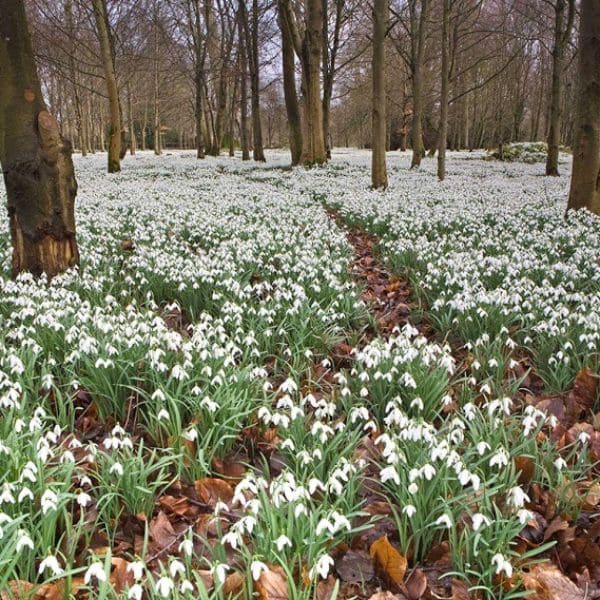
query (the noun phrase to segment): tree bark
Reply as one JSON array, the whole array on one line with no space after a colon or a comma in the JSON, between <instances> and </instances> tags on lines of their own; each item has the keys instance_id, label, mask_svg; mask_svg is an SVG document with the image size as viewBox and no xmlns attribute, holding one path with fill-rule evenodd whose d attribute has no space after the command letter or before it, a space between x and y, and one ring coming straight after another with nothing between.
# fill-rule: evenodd
<instances>
[{"instance_id":1,"label":"tree bark","mask_svg":"<svg viewBox=\"0 0 600 600\"><path fill-rule=\"evenodd\" d=\"M242 154L242 161L250 160L248 130L248 94L247 87L248 73L244 21L244 0L239 0L237 19L238 18L239 61L240 79L240 142Z\"/></svg>"},{"instance_id":2,"label":"tree bark","mask_svg":"<svg viewBox=\"0 0 600 600\"><path fill-rule=\"evenodd\" d=\"M295 72L295 63L293 43L287 23L282 14L281 0L278 2L279 12L279 23L281 31L282 49L282 64L284 95L288 125L289 143L291 155L291 161L293 166L300 164L302 156L303 142L301 115L297 94Z\"/></svg>"},{"instance_id":3,"label":"tree bark","mask_svg":"<svg viewBox=\"0 0 600 600\"><path fill-rule=\"evenodd\" d=\"M153 27L154 47L154 55L153 59L154 65L154 119L154 151L155 155L162 155L161 124L160 118L159 73L159 59L158 36L158 17L156 13L155 15Z\"/></svg>"},{"instance_id":4,"label":"tree bark","mask_svg":"<svg viewBox=\"0 0 600 600\"><path fill-rule=\"evenodd\" d=\"M440 113L440 121L438 135L438 147L437 174L440 181L445 180L446 168L446 156L448 125L448 99L449 77L449 62L448 41L450 0L443 0L442 31L442 53L441 76Z\"/></svg>"},{"instance_id":5,"label":"tree bark","mask_svg":"<svg viewBox=\"0 0 600 600\"><path fill-rule=\"evenodd\" d=\"M388 22L389 5L387 0L374 0L373 11L373 42L372 65L372 159L371 170L372 188L377 189L387 189L388 182L386 164L386 104L385 81L385 39Z\"/></svg>"},{"instance_id":6,"label":"tree bark","mask_svg":"<svg viewBox=\"0 0 600 600\"><path fill-rule=\"evenodd\" d=\"M553 62L550 107L549 128L547 141L548 151L546 165L546 176L559 176L558 165L562 108L562 84L564 64L564 52L571 33L575 10L575 0L569 0L567 23L564 24L565 18L566 0L557 0L554 6L555 18L554 45L552 55Z\"/></svg>"},{"instance_id":7,"label":"tree bark","mask_svg":"<svg viewBox=\"0 0 600 600\"><path fill-rule=\"evenodd\" d=\"M130 84L127 84L127 108L128 114L129 136L129 147L131 155L135 155L137 146L133 116L132 99Z\"/></svg>"},{"instance_id":8,"label":"tree bark","mask_svg":"<svg viewBox=\"0 0 600 600\"><path fill-rule=\"evenodd\" d=\"M98 34L107 89L109 99L110 117L108 163L108 172L111 173L120 171L121 148L121 114L112 47L110 27L108 21L106 6L106 0L92 0Z\"/></svg>"},{"instance_id":9,"label":"tree bark","mask_svg":"<svg viewBox=\"0 0 600 600\"><path fill-rule=\"evenodd\" d=\"M2 78L0 89L0 157L7 194L7 204L13 249L12 266L13 276L25 270L36 276L46 273L49 278L78 264L79 258L75 229L74 204L77 187L71 155L71 144L60 135L57 121L47 110L42 95L30 39L23 0L4 0L3 9L0 13L0 71Z\"/></svg>"},{"instance_id":10,"label":"tree bark","mask_svg":"<svg viewBox=\"0 0 600 600\"><path fill-rule=\"evenodd\" d=\"M419 167L422 159L425 154L425 149L423 143L422 116L423 107L422 92L422 77L426 27L429 5L428 0L409 0L411 51L411 66L413 101L412 132L412 151L411 169Z\"/></svg>"},{"instance_id":11,"label":"tree bark","mask_svg":"<svg viewBox=\"0 0 600 600\"><path fill-rule=\"evenodd\" d=\"M577 121L573 157L573 167L569 199L567 208L575 210L585 208L600 215L600 33L600 2L596 0L583 0L581 6L581 15L579 39L578 89L577 104Z\"/></svg>"},{"instance_id":12,"label":"tree bark","mask_svg":"<svg viewBox=\"0 0 600 600\"><path fill-rule=\"evenodd\" d=\"M252 17L251 28L248 22L248 16L244 6L241 11L245 30L245 35L247 46L247 55L249 59L249 64L251 88L251 102L252 124L253 148L253 160L261 162L266 162L263 143L260 103L260 67L259 60L258 39L259 9L257 0L252 0Z\"/></svg>"}]
</instances>

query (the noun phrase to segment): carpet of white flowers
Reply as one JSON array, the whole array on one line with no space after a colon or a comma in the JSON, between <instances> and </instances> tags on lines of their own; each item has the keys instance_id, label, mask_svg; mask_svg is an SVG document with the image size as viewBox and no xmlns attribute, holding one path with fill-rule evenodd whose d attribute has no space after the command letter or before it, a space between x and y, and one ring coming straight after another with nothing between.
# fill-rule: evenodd
<instances>
[{"instance_id":1,"label":"carpet of white flowers","mask_svg":"<svg viewBox=\"0 0 600 600\"><path fill-rule=\"evenodd\" d=\"M288 154L272 152L263 166L224 157L198 162L191 153L128 156L119 175L106 175L104 155L75 159L79 186L77 213L81 268L45 284L25 276L10 280L10 241L5 220L0 228L0 590L9 598L43 583L41 598L220 598L258 593L262 600L328 598L344 592L344 555L372 558L374 567L351 590L355 596L404 585L415 566L438 564L437 578L465 582L476 598L515 598L523 592L522 574L554 544L551 536L536 538L536 495L551 493L556 513L574 527L583 511L594 514L584 490L594 488L594 419L554 436L561 416L541 409L521 388L528 382L545 398L565 398L581 370L598 374L600 338L600 220L586 213L563 219L568 178L544 178L541 165L489 162L476 153L450 154L447 181L437 182L432 161L410 173L408 155L389 155L390 187L385 193L369 191L368 152L337 153L329 167L315 170L287 169ZM414 290L413 322L388 337L363 335L375 325L348 268L353 252L342 226L327 215L332 208L347 222L379 237L378 252L390 270L408 277ZM344 365L333 358L340 344L354 347ZM435 333L424 336L417 325L424 319ZM386 566L382 553L401 564ZM600 411L598 397L588 413Z\"/></svg>"}]
</instances>

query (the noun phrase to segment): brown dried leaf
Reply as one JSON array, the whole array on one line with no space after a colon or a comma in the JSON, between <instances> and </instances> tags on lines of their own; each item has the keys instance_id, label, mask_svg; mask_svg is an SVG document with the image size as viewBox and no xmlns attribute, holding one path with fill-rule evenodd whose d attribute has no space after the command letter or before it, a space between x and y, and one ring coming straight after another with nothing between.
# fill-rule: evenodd
<instances>
[{"instance_id":1,"label":"brown dried leaf","mask_svg":"<svg viewBox=\"0 0 600 600\"><path fill-rule=\"evenodd\" d=\"M316 600L330 600L333 594L336 584L336 579L331 575L329 575L326 580L320 580L316 587Z\"/></svg>"},{"instance_id":2,"label":"brown dried leaf","mask_svg":"<svg viewBox=\"0 0 600 600\"><path fill-rule=\"evenodd\" d=\"M530 457L526 456L517 456L514 460L516 470L518 473L518 480L519 484L524 486L529 484L532 480L535 473L535 465L533 461Z\"/></svg>"},{"instance_id":3,"label":"brown dried leaf","mask_svg":"<svg viewBox=\"0 0 600 600\"><path fill-rule=\"evenodd\" d=\"M397 550L391 545L386 534L373 543L370 548L370 554L376 561L379 566L392 582L398 587L402 586L407 567L407 559Z\"/></svg>"},{"instance_id":4,"label":"brown dried leaf","mask_svg":"<svg viewBox=\"0 0 600 600\"><path fill-rule=\"evenodd\" d=\"M177 537L176 533L168 518L163 511L159 511L158 515L149 523L149 533L153 543L153 551L156 552L161 550L171 545Z\"/></svg>"},{"instance_id":5,"label":"brown dried leaf","mask_svg":"<svg viewBox=\"0 0 600 600\"><path fill-rule=\"evenodd\" d=\"M231 502L234 492L230 484L222 479L214 478L202 478L204 479L197 480L194 485L196 493L201 501L209 506L214 507L219 500L227 504Z\"/></svg>"},{"instance_id":6,"label":"brown dried leaf","mask_svg":"<svg viewBox=\"0 0 600 600\"><path fill-rule=\"evenodd\" d=\"M466 582L458 579L454 578L451 585L452 595L451 600L472 600L472 597L469 591L469 587Z\"/></svg>"},{"instance_id":7,"label":"brown dried leaf","mask_svg":"<svg viewBox=\"0 0 600 600\"><path fill-rule=\"evenodd\" d=\"M240 595L243 591L245 580L244 576L239 571L235 571L227 576L223 585L222 591L225 597L230 597L234 598Z\"/></svg>"},{"instance_id":8,"label":"brown dried leaf","mask_svg":"<svg viewBox=\"0 0 600 600\"><path fill-rule=\"evenodd\" d=\"M370 581L374 576L374 570L372 558L365 551L354 551L350 550L344 554L341 560L337 561L335 566L336 570L342 581L350 583L357 583Z\"/></svg>"},{"instance_id":9,"label":"brown dried leaf","mask_svg":"<svg viewBox=\"0 0 600 600\"><path fill-rule=\"evenodd\" d=\"M576 410L592 410L598 393L598 388L600 381L600 377L586 367L582 369L578 372L575 380L573 389L570 393L567 400L570 408L574 404L576 404Z\"/></svg>"},{"instance_id":10,"label":"brown dried leaf","mask_svg":"<svg viewBox=\"0 0 600 600\"><path fill-rule=\"evenodd\" d=\"M406 582L405 587L409 600L418 600L422 597L426 590L428 585L427 577L421 569L417 568L411 573Z\"/></svg>"},{"instance_id":11,"label":"brown dried leaf","mask_svg":"<svg viewBox=\"0 0 600 600\"><path fill-rule=\"evenodd\" d=\"M34 596L35 585L23 580L22 580L13 580L8 583L8 590L0 592L0 600L28 600Z\"/></svg>"},{"instance_id":12,"label":"brown dried leaf","mask_svg":"<svg viewBox=\"0 0 600 600\"><path fill-rule=\"evenodd\" d=\"M523 573L523 581L526 589L534 592L532 595L528 596L529 600L584 600L584 593L570 579L560 572L556 566L548 563L537 565L528 573Z\"/></svg>"},{"instance_id":13,"label":"brown dried leaf","mask_svg":"<svg viewBox=\"0 0 600 600\"><path fill-rule=\"evenodd\" d=\"M118 557L114 557L111 559L112 569L109 580L116 592L123 592L127 588L132 586L135 582L135 580L132 572L128 570L129 561Z\"/></svg>"},{"instance_id":14,"label":"brown dried leaf","mask_svg":"<svg viewBox=\"0 0 600 600\"><path fill-rule=\"evenodd\" d=\"M270 565L268 569L261 572L259 579L255 583L255 592L258 594L259 600L288 600L289 596L287 578L282 568L278 566Z\"/></svg>"}]
</instances>

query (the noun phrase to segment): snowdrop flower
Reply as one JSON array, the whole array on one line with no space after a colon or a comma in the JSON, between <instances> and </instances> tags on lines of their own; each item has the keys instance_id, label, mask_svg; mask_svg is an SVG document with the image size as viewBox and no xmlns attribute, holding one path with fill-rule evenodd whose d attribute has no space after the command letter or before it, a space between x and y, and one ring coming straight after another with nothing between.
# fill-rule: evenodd
<instances>
[{"instance_id":1,"label":"snowdrop flower","mask_svg":"<svg viewBox=\"0 0 600 600\"><path fill-rule=\"evenodd\" d=\"M163 576L158 580L156 584L156 588L160 595L164 598L168 598L173 590L175 586L174 582L170 577Z\"/></svg>"},{"instance_id":2,"label":"snowdrop flower","mask_svg":"<svg viewBox=\"0 0 600 600\"><path fill-rule=\"evenodd\" d=\"M42 513L45 514L50 511L54 511L57 509L58 497L52 490L46 490L41 497L41 501Z\"/></svg>"},{"instance_id":3,"label":"snowdrop flower","mask_svg":"<svg viewBox=\"0 0 600 600\"><path fill-rule=\"evenodd\" d=\"M29 535L23 530L19 530L19 537L17 541L15 549L17 553L20 553L23 548L28 548L33 551L34 545L33 541Z\"/></svg>"},{"instance_id":4,"label":"snowdrop flower","mask_svg":"<svg viewBox=\"0 0 600 600\"><path fill-rule=\"evenodd\" d=\"M188 592L192 592L194 591L194 587L192 583L188 580L186 579L181 583L180 588L180 592L184 594Z\"/></svg>"},{"instance_id":5,"label":"snowdrop flower","mask_svg":"<svg viewBox=\"0 0 600 600\"><path fill-rule=\"evenodd\" d=\"M142 578L144 571L144 563L140 561L136 561L128 564L126 570L132 573L135 580L139 580Z\"/></svg>"},{"instance_id":6,"label":"snowdrop flower","mask_svg":"<svg viewBox=\"0 0 600 600\"><path fill-rule=\"evenodd\" d=\"M116 462L110 467L109 472L111 474L115 474L118 476L122 476L124 472L123 466L120 463Z\"/></svg>"},{"instance_id":7,"label":"snowdrop flower","mask_svg":"<svg viewBox=\"0 0 600 600\"><path fill-rule=\"evenodd\" d=\"M514 486L509 491L509 502L517 509L522 507L526 502L530 501L529 496L524 492L520 486Z\"/></svg>"},{"instance_id":8,"label":"snowdrop flower","mask_svg":"<svg viewBox=\"0 0 600 600\"><path fill-rule=\"evenodd\" d=\"M415 506L413 505L408 504L403 507L402 512L408 516L410 518L416 514L417 510Z\"/></svg>"},{"instance_id":9,"label":"snowdrop flower","mask_svg":"<svg viewBox=\"0 0 600 600\"><path fill-rule=\"evenodd\" d=\"M174 578L180 574L184 574L186 570L185 565L179 560L175 559L170 563L169 567L169 571L170 575Z\"/></svg>"},{"instance_id":10,"label":"snowdrop flower","mask_svg":"<svg viewBox=\"0 0 600 600\"><path fill-rule=\"evenodd\" d=\"M211 573L214 577L217 583L218 584L222 584L225 580L227 571L231 568L227 564L223 563L217 563L211 567Z\"/></svg>"},{"instance_id":11,"label":"snowdrop flower","mask_svg":"<svg viewBox=\"0 0 600 600\"><path fill-rule=\"evenodd\" d=\"M182 541L179 546L179 551L183 553L186 556L191 556L193 552L193 540L189 538L187 538Z\"/></svg>"},{"instance_id":12,"label":"snowdrop flower","mask_svg":"<svg viewBox=\"0 0 600 600\"><path fill-rule=\"evenodd\" d=\"M266 564L260 561L256 560L251 563L250 567L252 575L254 581L259 581L262 572L266 572L269 570Z\"/></svg>"},{"instance_id":13,"label":"snowdrop flower","mask_svg":"<svg viewBox=\"0 0 600 600\"><path fill-rule=\"evenodd\" d=\"M400 485L400 478L396 469L393 465L384 468L380 472L380 478L382 483L389 481L387 480L392 480L396 485Z\"/></svg>"},{"instance_id":14,"label":"snowdrop flower","mask_svg":"<svg viewBox=\"0 0 600 600\"><path fill-rule=\"evenodd\" d=\"M561 457L559 457L553 463L555 467L559 472L568 466L565 460Z\"/></svg>"},{"instance_id":15,"label":"snowdrop flower","mask_svg":"<svg viewBox=\"0 0 600 600\"><path fill-rule=\"evenodd\" d=\"M163 408L158 412L157 417L157 421L166 420L168 421L170 419L170 415L167 410Z\"/></svg>"},{"instance_id":16,"label":"snowdrop flower","mask_svg":"<svg viewBox=\"0 0 600 600\"><path fill-rule=\"evenodd\" d=\"M92 497L88 494L85 492L80 492L77 496L77 503L81 508L88 506L88 504L92 501Z\"/></svg>"},{"instance_id":17,"label":"snowdrop flower","mask_svg":"<svg viewBox=\"0 0 600 600\"><path fill-rule=\"evenodd\" d=\"M284 535L280 535L274 542L276 547L279 552L282 552L285 547L287 546L292 547L292 545L291 541L288 537Z\"/></svg>"},{"instance_id":18,"label":"snowdrop flower","mask_svg":"<svg viewBox=\"0 0 600 600\"><path fill-rule=\"evenodd\" d=\"M130 588L128 592L127 597L129 600L141 600L143 595L143 590L142 586L138 583L136 583Z\"/></svg>"},{"instance_id":19,"label":"snowdrop flower","mask_svg":"<svg viewBox=\"0 0 600 600\"><path fill-rule=\"evenodd\" d=\"M513 572L513 568L510 562L501 554L497 553L492 557L491 561L492 565L496 565L496 574L500 574L503 570L507 577L512 577Z\"/></svg>"},{"instance_id":20,"label":"snowdrop flower","mask_svg":"<svg viewBox=\"0 0 600 600\"><path fill-rule=\"evenodd\" d=\"M84 577L84 582L87 586L91 581L94 577L98 582L103 582L107 580L107 578L104 565L101 563L92 563L85 572Z\"/></svg>"},{"instance_id":21,"label":"snowdrop flower","mask_svg":"<svg viewBox=\"0 0 600 600\"><path fill-rule=\"evenodd\" d=\"M489 464L490 467L494 466L498 466L499 470L508 465L509 460L510 458L507 452L504 448L500 448L490 459Z\"/></svg>"},{"instance_id":22,"label":"snowdrop flower","mask_svg":"<svg viewBox=\"0 0 600 600\"><path fill-rule=\"evenodd\" d=\"M491 520L483 514L479 513L472 514L472 526L474 531L479 530L482 525L490 526Z\"/></svg>"},{"instance_id":23,"label":"snowdrop flower","mask_svg":"<svg viewBox=\"0 0 600 600\"><path fill-rule=\"evenodd\" d=\"M452 526L452 521L451 517L447 514L445 514L441 516L435 521L435 525L443 525L447 528L450 529Z\"/></svg>"},{"instance_id":24,"label":"snowdrop flower","mask_svg":"<svg viewBox=\"0 0 600 600\"><path fill-rule=\"evenodd\" d=\"M39 566L38 570L38 574L43 574L45 570L50 571L53 576L59 576L64 572L55 556L49 555L42 560Z\"/></svg>"},{"instance_id":25,"label":"snowdrop flower","mask_svg":"<svg viewBox=\"0 0 600 600\"><path fill-rule=\"evenodd\" d=\"M329 555L325 554L320 556L315 565L310 569L309 574L310 579L314 579L317 573L324 580L327 576L330 569L334 564L333 559Z\"/></svg>"}]
</instances>

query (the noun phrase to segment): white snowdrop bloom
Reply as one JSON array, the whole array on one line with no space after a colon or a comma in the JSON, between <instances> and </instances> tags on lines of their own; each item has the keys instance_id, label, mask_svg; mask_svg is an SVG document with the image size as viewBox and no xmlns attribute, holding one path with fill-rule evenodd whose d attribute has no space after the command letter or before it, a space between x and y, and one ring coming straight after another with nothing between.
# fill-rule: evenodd
<instances>
[{"instance_id":1,"label":"white snowdrop bloom","mask_svg":"<svg viewBox=\"0 0 600 600\"><path fill-rule=\"evenodd\" d=\"M451 517L447 514L445 514L441 516L435 521L435 525L442 525L448 529L452 528L452 521Z\"/></svg>"},{"instance_id":2,"label":"white snowdrop bloom","mask_svg":"<svg viewBox=\"0 0 600 600\"><path fill-rule=\"evenodd\" d=\"M498 466L499 470L508 465L510 458L509 454L507 452L504 448L500 448L489 460L489 467Z\"/></svg>"},{"instance_id":3,"label":"white snowdrop bloom","mask_svg":"<svg viewBox=\"0 0 600 600\"><path fill-rule=\"evenodd\" d=\"M27 499L30 500L34 500L34 495L30 488L26 486L24 486L19 493L17 500L20 503Z\"/></svg>"},{"instance_id":4,"label":"white snowdrop bloom","mask_svg":"<svg viewBox=\"0 0 600 600\"><path fill-rule=\"evenodd\" d=\"M228 544L231 548L236 549L241 542L241 536L237 531L231 530L221 537L221 542L223 545Z\"/></svg>"},{"instance_id":5,"label":"white snowdrop bloom","mask_svg":"<svg viewBox=\"0 0 600 600\"><path fill-rule=\"evenodd\" d=\"M586 445L590 438L591 437L589 433L583 431L579 433L578 438L579 442L583 445Z\"/></svg>"},{"instance_id":6,"label":"white snowdrop bloom","mask_svg":"<svg viewBox=\"0 0 600 600\"><path fill-rule=\"evenodd\" d=\"M19 530L19 536L15 547L16 553L20 553L22 549L27 548L34 550L34 545L33 541L29 535L23 530Z\"/></svg>"},{"instance_id":7,"label":"white snowdrop bloom","mask_svg":"<svg viewBox=\"0 0 600 600\"><path fill-rule=\"evenodd\" d=\"M483 524L487 526L491 524L491 520L486 516L480 513L476 513L472 515L472 525L474 532L480 529Z\"/></svg>"},{"instance_id":8,"label":"white snowdrop bloom","mask_svg":"<svg viewBox=\"0 0 600 600\"><path fill-rule=\"evenodd\" d=\"M40 563L38 570L38 574L43 574L47 570L55 577L60 575L64 572L55 556L49 555L44 558Z\"/></svg>"},{"instance_id":9,"label":"white snowdrop bloom","mask_svg":"<svg viewBox=\"0 0 600 600\"><path fill-rule=\"evenodd\" d=\"M45 514L50 511L57 511L58 497L52 490L46 489L41 498L42 513Z\"/></svg>"},{"instance_id":10,"label":"white snowdrop bloom","mask_svg":"<svg viewBox=\"0 0 600 600\"><path fill-rule=\"evenodd\" d=\"M486 453L485 452L491 449L490 445L486 442L482 441L477 443L476 448L479 455L482 456Z\"/></svg>"},{"instance_id":11,"label":"white snowdrop bloom","mask_svg":"<svg viewBox=\"0 0 600 600\"><path fill-rule=\"evenodd\" d=\"M143 562L139 561L135 561L129 563L126 568L127 572L131 572L135 580L139 580L143 577L145 566Z\"/></svg>"},{"instance_id":12,"label":"white snowdrop bloom","mask_svg":"<svg viewBox=\"0 0 600 600\"><path fill-rule=\"evenodd\" d=\"M509 499L509 503L513 506L518 509L524 506L525 502L529 502L530 500L529 496L526 494L520 486L515 486L510 489L508 493Z\"/></svg>"},{"instance_id":13,"label":"white snowdrop bloom","mask_svg":"<svg viewBox=\"0 0 600 600\"><path fill-rule=\"evenodd\" d=\"M436 469L431 465L427 464L420 468L420 474L424 476L424 477L427 481L431 481L436 473Z\"/></svg>"},{"instance_id":14,"label":"white snowdrop bloom","mask_svg":"<svg viewBox=\"0 0 600 600\"><path fill-rule=\"evenodd\" d=\"M326 579L331 567L334 565L334 561L329 555L325 554L320 556L317 561L315 565L310 569L309 574L309 578L314 579L317 574L323 579Z\"/></svg>"},{"instance_id":15,"label":"white snowdrop bloom","mask_svg":"<svg viewBox=\"0 0 600 600\"><path fill-rule=\"evenodd\" d=\"M560 471L564 469L568 466L566 462L562 457L558 457L553 463L555 467L558 471Z\"/></svg>"},{"instance_id":16,"label":"white snowdrop bloom","mask_svg":"<svg viewBox=\"0 0 600 600\"><path fill-rule=\"evenodd\" d=\"M400 485L400 478L396 469L394 466L390 466L383 468L380 472L380 478L382 483L392 480L396 485Z\"/></svg>"},{"instance_id":17,"label":"white snowdrop bloom","mask_svg":"<svg viewBox=\"0 0 600 600\"><path fill-rule=\"evenodd\" d=\"M275 541L274 539L274 543L276 547L279 552L282 552L285 547L288 546L288 547L292 547L292 545L291 541L288 537L284 535L280 535Z\"/></svg>"},{"instance_id":18,"label":"white snowdrop bloom","mask_svg":"<svg viewBox=\"0 0 600 600\"><path fill-rule=\"evenodd\" d=\"M268 572L269 569L265 563L257 560L253 560L250 566L252 576L254 581L259 581L260 577L263 572Z\"/></svg>"},{"instance_id":19,"label":"white snowdrop bloom","mask_svg":"<svg viewBox=\"0 0 600 600\"><path fill-rule=\"evenodd\" d=\"M77 499L76 497L77 504L81 507L85 507L89 505L92 500L91 496L85 492L81 492L77 494Z\"/></svg>"},{"instance_id":20,"label":"white snowdrop bloom","mask_svg":"<svg viewBox=\"0 0 600 600\"><path fill-rule=\"evenodd\" d=\"M193 540L189 538L186 538L180 543L178 548L180 552L181 552L186 556L192 556L193 552Z\"/></svg>"},{"instance_id":21,"label":"white snowdrop bloom","mask_svg":"<svg viewBox=\"0 0 600 600\"><path fill-rule=\"evenodd\" d=\"M412 495L416 495L419 490L419 488L417 484L413 482L408 487L408 492Z\"/></svg>"},{"instance_id":22,"label":"white snowdrop bloom","mask_svg":"<svg viewBox=\"0 0 600 600\"><path fill-rule=\"evenodd\" d=\"M138 583L136 583L128 590L127 595L128 600L142 600L144 590L142 586Z\"/></svg>"},{"instance_id":23,"label":"white snowdrop bloom","mask_svg":"<svg viewBox=\"0 0 600 600\"><path fill-rule=\"evenodd\" d=\"M169 572L172 578L174 578L186 572L186 568L184 564L179 560L175 559L169 565Z\"/></svg>"},{"instance_id":24,"label":"white snowdrop bloom","mask_svg":"<svg viewBox=\"0 0 600 600\"><path fill-rule=\"evenodd\" d=\"M124 472L123 466L120 463L116 462L110 467L109 472L111 474L115 474L118 476L122 476Z\"/></svg>"},{"instance_id":25,"label":"white snowdrop bloom","mask_svg":"<svg viewBox=\"0 0 600 600\"><path fill-rule=\"evenodd\" d=\"M165 409L161 409L158 413L157 415L157 419L158 421L165 420L170 420L170 416L169 412Z\"/></svg>"},{"instance_id":26,"label":"white snowdrop bloom","mask_svg":"<svg viewBox=\"0 0 600 600\"><path fill-rule=\"evenodd\" d=\"M308 511L305 504L297 504L294 509L294 516L296 519L303 515L308 517Z\"/></svg>"},{"instance_id":27,"label":"white snowdrop bloom","mask_svg":"<svg viewBox=\"0 0 600 600\"><path fill-rule=\"evenodd\" d=\"M171 594L175 587L175 582L170 577L162 576L156 583L156 589L162 598L168 598Z\"/></svg>"},{"instance_id":28,"label":"white snowdrop bloom","mask_svg":"<svg viewBox=\"0 0 600 600\"><path fill-rule=\"evenodd\" d=\"M186 440L192 442L196 441L198 437L198 433L196 429L195 428L191 428L187 430L186 430L182 433L182 437Z\"/></svg>"},{"instance_id":29,"label":"white snowdrop bloom","mask_svg":"<svg viewBox=\"0 0 600 600\"><path fill-rule=\"evenodd\" d=\"M410 518L416 514L417 510L415 506L409 504L404 506L402 510L403 514L405 514Z\"/></svg>"},{"instance_id":30,"label":"white snowdrop bloom","mask_svg":"<svg viewBox=\"0 0 600 600\"><path fill-rule=\"evenodd\" d=\"M215 579L216 583L220 585L225 581L227 572L230 568L228 564L222 563L215 563L211 568L211 573Z\"/></svg>"},{"instance_id":31,"label":"white snowdrop bloom","mask_svg":"<svg viewBox=\"0 0 600 600\"><path fill-rule=\"evenodd\" d=\"M180 586L179 591L183 594L191 592L194 592L194 587L191 581L187 580L182 581L181 585Z\"/></svg>"},{"instance_id":32,"label":"white snowdrop bloom","mask_svg":"<svg viewBox=\"0 0 600 600\"><path fill-rule=\"evenodd\" d=\"M501 572L505 573L508 578L512 577L513 572L513 568L510 562L501 554L497 553L492 557L491 561L492 565L496 565L496 574L500 574Z\"/></svg>"},{"instance_id":33,"label":"white snowdrop bloom","mask_svg":"<svg viewBox=\"0 0 600 600\"><path fill-rule=\"evenodd\" d=\"M107 580L107 578L104 565L101 563L92 563L85 572L84 577L84 582L87 586L94 578L98 582L103 582Z\"/></svg>"}]
</instances>

